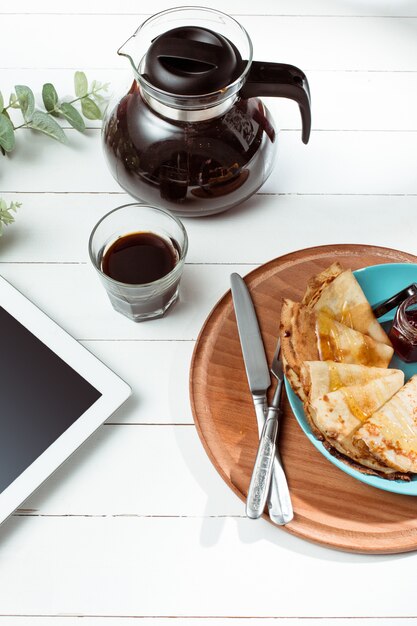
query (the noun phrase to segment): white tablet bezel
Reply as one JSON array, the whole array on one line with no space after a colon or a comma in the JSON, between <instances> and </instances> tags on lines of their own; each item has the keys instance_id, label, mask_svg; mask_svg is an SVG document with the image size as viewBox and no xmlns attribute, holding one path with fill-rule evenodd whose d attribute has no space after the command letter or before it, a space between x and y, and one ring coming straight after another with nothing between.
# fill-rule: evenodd
<instances>
[{"instance_id":1,"label":"white tablet bezel","mask_svg":"<svg viewBox=\"0 0 417 626\"><path fill-rule=\"evenodd\" d=\"M47 478L131 395L131 388L113 372L8 282L0 276L0 307L2 307L102 394L98 400L88 409L65 431L0 494L0 524Z\"/></svg>"}]
</instances>

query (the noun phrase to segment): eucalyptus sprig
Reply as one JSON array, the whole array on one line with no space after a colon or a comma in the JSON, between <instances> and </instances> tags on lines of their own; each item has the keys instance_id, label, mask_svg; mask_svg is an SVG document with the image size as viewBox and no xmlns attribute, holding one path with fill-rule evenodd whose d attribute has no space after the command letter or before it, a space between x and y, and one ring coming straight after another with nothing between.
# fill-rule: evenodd
<instances>
[{"instance_id":1,"label":"eucalyptus sprig","mask_svg":"<svg viewBox=\"0 0 417 626\"><path fill-rule=\"evenodd\" d=\"M0 237L3 231L3 227L10 224L14 222L14 217L11 212L16 212L16 209L20 207L22 203L16 202L11 202L9 206L4 199L0 198Z\"/></svg>"},{"instance_id":2,"label":"eucalyptus sprig","mask_svg":"<svg viewBox=\"0 0 417 626\"><path fill-rule=\"evenodd\" d=\"M59 117L63 118L77 131L84 132L85 126L84 117L89 120L98 120L103 118L102 106L106 101L101 92L106 92L109 84L103 84L94 80L89 87L87 78L84 72L77 71L74 76L74 87L76 97L70 100L61 100L53 84L49 83L44 84L42 90L42 98L45 110L35 108L35 97L33 92L27 85L16 85L8 100L9 104L5 106L4 99L0 91L0 150L4 155L15 148L15 133L18 129L27 128L40 132L63 143L68 143L66 133L54 118ZM9 114L9 109L20 109L23 119L21 124L15 125ZM81 107L81 114L77 109L74 104L79 103Z\"/></svg>"},{"instance_id":3,"label":"eucalyptus sprig","mask_svg":"<svg viewBox=\"0 0 417 626\"><path fill-rule=\"evenodd\" d=\"M103 108L108 99L102 94L107 91L109 84L93 80L90 85L84 72L76 71L74 77L74 88L76 97L68 100L60 99L56 89L52 83L45 83L42 88L42 99L45 111L36 107L34 93L27 85L15 85L14 91L10 94L7 106L0 90L0 152L4 155L13 151L16 145L15 132L20 129L27 128L42 133L62 143L68 143L67 135L55 118L63 118L75 129L80 132L84 132L86 127L83 117L89 120L99 120L103 118ZM6 202L0 198L0 237L4 226L14 222L12 214L21 205L17 202L13 202L8 206ZM12 109L20 110L23 119L22 123L15 124L10 114ZM77 102L80 106L81 112L74 106Z\"/></svg>"}]
</instances>

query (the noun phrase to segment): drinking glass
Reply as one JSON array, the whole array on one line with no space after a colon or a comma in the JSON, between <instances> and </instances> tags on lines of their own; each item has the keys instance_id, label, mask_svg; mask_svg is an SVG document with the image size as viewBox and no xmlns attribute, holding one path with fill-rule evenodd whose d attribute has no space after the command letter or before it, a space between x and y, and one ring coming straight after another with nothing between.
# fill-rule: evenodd
<instances>
[{"instance_id":1,"label":"drinking glass","mask_svg":"<svg viewBox=\"0 0 417 626\"><path fill-rule=\"evenodd\" d=\"M182 222L175 216L167 210L140 203L133 203L118 207L107 214L96 224L90 236L89 243L89 253L91 261L97 271L101 281L105 288L113 308L133 321L138 322L162 317L179 298L179 286L188 247L188 237ZM161 238L172 248L176 255L176 262L172 270L164 276L152 282L137 284L124 283L109 276L103 270L103 257L117 239L134 233L147 233L156 235Z\"/></svg>"}]
</instances>

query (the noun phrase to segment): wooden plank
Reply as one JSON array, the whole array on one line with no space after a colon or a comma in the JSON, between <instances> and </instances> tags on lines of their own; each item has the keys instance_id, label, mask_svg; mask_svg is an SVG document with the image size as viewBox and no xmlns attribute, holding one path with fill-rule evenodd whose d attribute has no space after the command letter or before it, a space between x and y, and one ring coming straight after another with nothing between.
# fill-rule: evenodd
<instances>
[{"instance_id":1,"label":"wooden plank","mask_svg":"<svg viewBox=\"0 0 417 626\"><path fill-rule=\"evenodd\" d=\"M417 15L415 3L411 0L404 0L399 4L393 4L391 0L369 0L365 3L360 0L352 0L348 2L334 2L334 0L286 0L258 0L255 5L244 3L240 0L211 0L209 7L233 14L243 15L247 14L278 15L315 15L319 17L324 15L347 16L367 16L372 15L377 17L392 16L408 16ZM53 4L48 0L38 0L35 5L29 0L21 0L18 5L6 4L0 8L0 14L46 13L51 14L86 14L90 13L99 14L131 14L145 16L177 5L176 0L153 0L153 2L144 2L139 5L133 0L119 0L116 10L113 0L102 0L98 10L96 0L73 0L70 6L59 4ZM190 0L188 6L199 5L195 0Z\"/></svg>"},{"instance_id":2,"label":"wooden plank","mask_svg":"<svg viewBox=\"0 0 417 626\"><path fill-rule=\"evenodd\" d=\"M254 267L249 265L211 266L186 266L180 290L180 300L164 318L137 324L114 311L108 302L106 294L92 267L88 265L2 264L1 274L77 339L116 339L150 340L195 339L208 313L217 301L229 287L229 277L231 272L236 271L243 273L250 271Z\"/></svg>"},{"instance_id":3,"label":"wooden plank","mask_svg":"<svg viewBox=\"0 0 417 626\"><path fill-rule=\"evenodd\" d=\"M414 183L410 158L415 150L417 136L413 133L385 132L317 132L312 133L311 142L304 147L297 132L282 132L277 141L281 140L281 150L275 169L262 188L262 192L306 193L369 194L409 194L417 192L417 182Z\"/></svg>"},{"instance_id":4,"label":"wooden plank","mask_svg":"<svg viewBox=\"0 0 417 626\"><path fill-rule=\"evenodd\" d=\"M189 368L195 341L87 341L82 344L130 384L132 391L132 396L108 421L113 424L193 424L188 394Z\"/></svg>"},{"instance_id":5,"label":"wooden plank","mask_svg":"<svg viewBox=\"0 0 417 626\"><path fill-rule=\"evenodd\" d=\"M164 426L106 425L101 428L34 494L20 506L18 513L34 515L121 516L159 517L163 516L180 517L186 516L202 518L214 516L244 516L244 505L220 478L204 452L194 426ZM135 402L139 404L142 398L136 397ZM255 419L252 414L247 419Z\"/></svg>"},{"instance_id":6,"label":"wooden plank","mask_svg":"<svg viewBox=\"0 0 417 626\"><path fill-rule=\"evenodd\" d=\"M365 243L402 249L411 253L417 252L414 230L404 226L414 218L417 202L416 196L394 195L265 195L261 192L239 207L224 214L207 219L183 219L190 241L187 263L249 263L255 265L300 248L340 242ZM23 203L16 216L16 222L5 230L0 243L0 274L5 262L54 262L73 263L88 262L87 241L94 225L107 211L133 200L126 194L17 194L4 194L6 200L20 199ZM228 268L222 270L227 275Z\"/></svg>"},{"instance_id":7,"label":"wooden plank","mask_svg":"<svg viewBox=\"0 0 417 626\"><path fill-rule=\"evenodd\" d=\"M140 518L12 517L2 526L0 532L0 564L1 609L2 615L17 614L155 616L309 616L362 616L411 616L415 610L414 587L415 555L400 558L352 555L327 550L299 540L261 520L217 518ZM344 581L355 579L355 591L347 599ZM318 581L328 589L325 602L312 581ZM369 580L378 593L370 601ZM393 585L393 581L401 581L401 585Z\"/></svg>"},{"instance_id":8,"label":"wooden plank","mask_svg":"<svg viewBox=\"0 0 417 626\"><path fill-rule=\"evenodd\" d=\"M0 617L0 626L40 626L48 625L52 623L64 626L79 626L82 618L82 626L102 626L104 620L104 626L120 626L120 617L111 617L107 616L93 617L62 615L16 616L11 615L6 617ZM262 619L261 626L329 626L329 618L305 618L267 617ZM149 626L171 626L176 616L166 617L123 617L123 626ZM253 617L210 617L210 624L217 626L253 626L259 618ZM375 619L358 617L345 619L332 617L331 626L375 626ZM415 626L417 618L396 618L390 619L378 618L378 626ZM187 624L191 623L197 626L206 626L207 618L180 616L181 622Z\"/></svg>"},{"instance_id":9,"label":"wooden plank","mask_svg":"<svg viewBox=\"0 0 417 626\"><path fill-rule=\"evenodd\" d=\"M412 72L372 72L316 71L312 70L307 73L312 95L312 125L314 129L329 130L417 130L417 123L412 103L417 100L417 75ZM300 128L298 109L291 101L268 99L268 106L281 128Z\"/></svg>"},{"instance_id":10,"label":"wooden plank","mask_svg":"<svg viewBox=\"0 0 417 626\"><path fill-rule=\"evenodd\" d=\"M274 42L274 60L294 64L305 70L320 69L334 70L417 71L417 40L414 35L416 17L327 17L275 16L264 17L253 15L241 15L238 20L248 31L253 41L255 59L271 60L271 42ZM127 67L122 58L117 55L117 50L143 21L143 16L121 15L84 15L81 21L78 15L49 15L47 21L43 15L9 14L2 17L3 32L1 65L5 68L89 68L118 68ZM25 40L25 46L15 46L15 35L18 31L21 42ZM94 46L90 45L92 33L99 33L94 39ZM75 32L79 45L73 46ZM28 55L27 50L35 51Z\"/></svg>"},{"instance_id":11,"label":"wooden plank","mask_svg":"<svg viewBox=\"0 0 417 626\"><path fill-rule=\"evenodd\" d=\"M278 136L279 153L274 170L262 188L264 193L287 193L398 194L417 194L417 179L414 175L414 159L417 137L417 133L372 131L345 132L341 131L313 131L309 145L302 144L298 131L282 131ZM2 160L2 192L119 192L120 188L110 173L102 153L99 129L92 129L81 135L74 130L68 130L70 148L42 136L33 135L28 142L23 135L32 131L22 130L14 156ZM33 158L38 160L39 166L34 167Z\"/></svg>"},{"instance_id":12,"label":"wooden plank","mask_svg":"<svg viewBox=\"0 0 417 626\"><path fill-rule=\"evenodd\" d=\"M417 120L414 104L417 100L417 73L409 72L368 72L320 71L310 70L308 74L313 106L312 127L317 130L417 130ZM60 96L69 100L74 97L73 86L73 72L69 70L52 69L39 70L15 69L2 70L2 92L6 100L16 84L24 84L29 83L35 94L38 104L42 107L41 89L44 82L53 82ZM293 102L285 99L264 98L277 124L284 129L300 129L300 119L298 108ZM86 73L89 80L96 79L104 83L110 82L109 93L122 94L128 90L132 77L127 67L119 69L95 69ZM101 127L101 122L88 120L87 127ZM17 124L20 118L20 112L11 112ZM69 125L63 122L64 128Z\"/></svg>"}]
</instances>

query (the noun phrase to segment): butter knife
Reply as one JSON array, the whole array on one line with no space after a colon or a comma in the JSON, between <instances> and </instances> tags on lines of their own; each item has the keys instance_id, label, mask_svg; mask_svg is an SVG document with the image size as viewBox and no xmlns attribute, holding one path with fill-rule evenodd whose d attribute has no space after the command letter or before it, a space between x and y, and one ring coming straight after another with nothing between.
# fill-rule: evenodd
<instances>
[{"instance_id":1,"label":"butter knife","mask_svg":"<svg viewBox=\"0 0 417 626\"><path fill-rule=\"evenodd\" d=\"M259 436L261 436L264 426L268 409L266 393L271 383L271 379L265 352L253 303L246 285L240 275L234 272L231 276L231 288L239 335L249 387L251 392L255 409ZM285 495L280 494L281 486L285 477L279 458L275 455L273 460L271 485L267 498L269 515L272 521L279 525L284 525L292 519L293 515L286 505L287 499Z\"/></svg>"}]
</instances>

